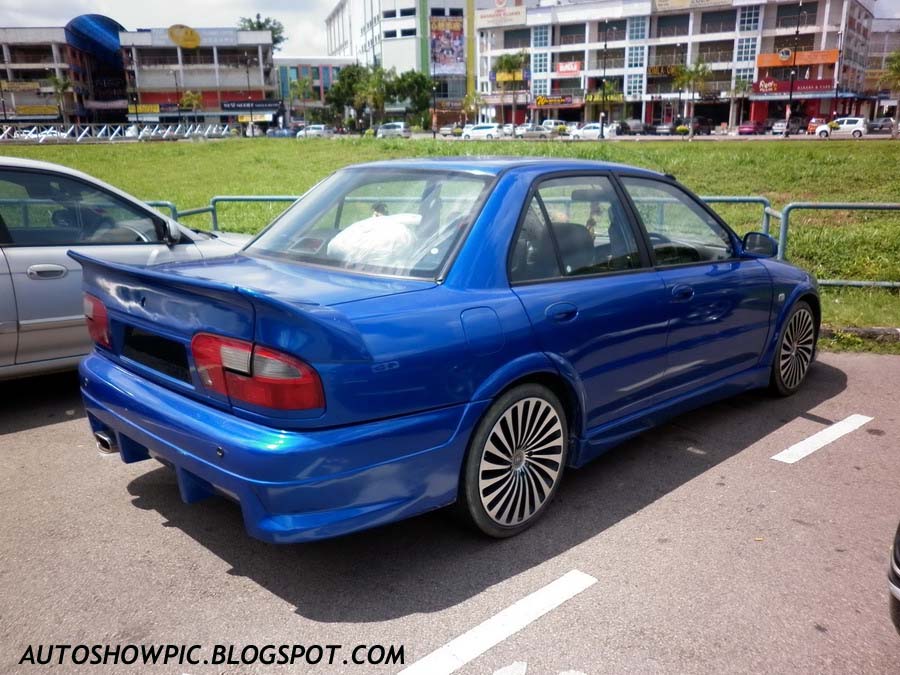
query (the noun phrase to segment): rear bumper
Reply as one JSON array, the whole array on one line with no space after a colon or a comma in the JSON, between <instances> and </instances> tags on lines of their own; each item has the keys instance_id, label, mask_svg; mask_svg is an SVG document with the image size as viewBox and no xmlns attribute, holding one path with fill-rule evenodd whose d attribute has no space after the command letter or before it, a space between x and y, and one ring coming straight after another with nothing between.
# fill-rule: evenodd
<instances>
[{"instance_id":1,"label":"rear bumper","mask_svg":"<svg viewBox=\"0 0 900 675\"><path fill-rule=\"evenodd\" d=\"M182 498L189 503L218 493L239 502L247 531L256 538L275 543L293 543L331 537L391 522L454 502L461 465L470 432L488 403L461 405L430 412L342 428L304 432L281 431L246 421L149 382L99 355L91 353L80 366L82 392L92 431L109 434L125 463L155 457L174 468Z\"/></svg>"}]
</instances>

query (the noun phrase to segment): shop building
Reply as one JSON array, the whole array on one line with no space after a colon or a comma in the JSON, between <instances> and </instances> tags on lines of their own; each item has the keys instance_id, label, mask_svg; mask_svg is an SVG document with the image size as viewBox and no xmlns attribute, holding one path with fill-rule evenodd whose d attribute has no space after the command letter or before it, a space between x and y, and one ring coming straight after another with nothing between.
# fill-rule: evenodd
<instances>
[{"instance_id":1,"label":"shop building","mask_svg":"<svg viewBox=\"0 0 900 675\"><path fill-rule=\"evenodd\" d=\"M279 56L273 59L278 72L279 98L285 102L285 107L290 110L291 118L295 120L304 120L309 109L320 109L326 107L326 97L331 86L337 79L343 67L356 63L353 59L346 57L324 57L320 56L306 57ZM292 82L305 81L307 86L292 89Z\"/></svg>"},{"instance_id":2,"label":"shop building","mask_svg":"<svg viewBox=\"0 0 900 675\"><path fill-rule=\"evenodd\" d=\"M605 108L610 119L639 119L648 124L669 122L687 113L687 100L693 100L695 114L711 118L718 125L735 125L740 115L756 119L783 116L789 100L806 114L851 112L863 108L865 60L872 19L871 0L832 0L773 2L731 0L483 0L476 11L477 86L493 117L510 121L515 97L515 122L548 118L596 122ZM712 72L698 92L679 88L674 76L680 67L702 60ZM505 54L525 53L526 65L519 73L496 72L498 59Z\"/></svg>"},{"instance_id":3,"label":"shop building","mask_svg":"<svg viewBox=\"0 0 900 675\"><path fill-rule=\"evenodd\" d=\"M897 92L892 92L882 84L881 79L884 75L887 59L892 53L900 51L900 19L888 19L876 18L872 21L865 77L865 90L872 98L873 116L895 116L898 103Z\"/></svg>"}]
</instances>

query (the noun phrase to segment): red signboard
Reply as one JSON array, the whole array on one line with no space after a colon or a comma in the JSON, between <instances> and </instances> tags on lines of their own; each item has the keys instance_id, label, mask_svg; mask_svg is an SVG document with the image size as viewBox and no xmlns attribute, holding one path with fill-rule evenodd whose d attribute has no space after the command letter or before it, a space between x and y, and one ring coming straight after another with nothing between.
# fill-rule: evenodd
<instances>
[{"instance_id":1,"label":"red signboard","mask_svg":"<svg viewBox=\"0 0 900 675\"><path fill-rule=\"evenodd\" d=\"M793 90L794 94L831 91L834 87L834 80L819 79L795 79L793 83ZM770 78L765 78L753 84L753 92L760 94L786 94L790 92L791 88L790 80L777 80Z\"/></svg>"},{"instance_id":2,"label":"red signboard","mask_svg":"<svg viewBox=\"0 0 900 675\"><path fill-rule=\"evenodd\" d=\"M557 73L559 74L576 75L580 73L581 69L581 61L562 61L557 63Z\"/></svg>"}]
</instances>

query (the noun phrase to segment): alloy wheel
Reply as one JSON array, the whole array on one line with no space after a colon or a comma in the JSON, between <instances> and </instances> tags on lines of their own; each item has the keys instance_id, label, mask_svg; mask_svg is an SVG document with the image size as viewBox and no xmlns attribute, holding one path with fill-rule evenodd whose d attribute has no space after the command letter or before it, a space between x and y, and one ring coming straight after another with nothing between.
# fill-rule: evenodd
<instances>
[{"instance_id":1,"label":"alloy wheel","mask_svg":"<svg viewBox=\"0 0 900 675\"><path fill-rule=\"evenodd\" d=\"M803 306L795 312L789 320L781 345L779 357L779 368L782 381L787 388L792 390L797 388L803 380L812 360L815 342L815 331L814 322L811 312Z\"/></svg>"},{"instance_id":2,"label":"alloy wheel","mask_svg":"<svg viewBox=\"0 0 900 675\"><path fill-rule=\"evenodd\" d=\"M546 503L561 475L563 451L563 426L557 411L544 399L532 397L520 400L508 408L493 426L483 447L478 476L478 493L485 512L498 525L509 527L516 526L534 517Z\"/></svg>"}]
</instances>

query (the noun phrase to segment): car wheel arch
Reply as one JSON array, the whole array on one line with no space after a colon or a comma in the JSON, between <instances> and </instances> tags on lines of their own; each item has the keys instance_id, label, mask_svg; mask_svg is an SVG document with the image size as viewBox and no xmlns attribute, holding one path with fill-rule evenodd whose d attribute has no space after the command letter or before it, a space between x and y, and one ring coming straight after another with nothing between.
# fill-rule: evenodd
<instances>
[{"instance_id":1,"label":"car wheel arch","mask_svg":"<svg viewBox=\"0 0 900 675\"><path fill-rule=\"evenodd\" d=\"M764 357L761 361L762 364L769 365L775 356L777 346L786 322L796 304L801 301L806 302L813 311L815 322L816 340L820 334L821 320L821 305L818 295L810 284L798 284L778 310L778 316L774 318L772 332L770 333Z\"/></svg>"}]
</instances>

